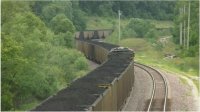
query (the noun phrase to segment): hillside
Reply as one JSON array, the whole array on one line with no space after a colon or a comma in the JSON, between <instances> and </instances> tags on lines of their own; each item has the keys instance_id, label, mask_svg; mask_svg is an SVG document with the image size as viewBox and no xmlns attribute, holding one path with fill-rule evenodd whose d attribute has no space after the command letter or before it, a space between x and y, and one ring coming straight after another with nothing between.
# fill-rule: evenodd
<instances>
[{"instance_id":1,"label":"hillside","mask_svg":"<svg viewBox=\"0 0 200 112\"><path fill-rule=\"evenodd\" d=\"M87 23L87 29L95 29L110 28L114 28L114 31L110 37L106 38L106 40L105 41L121 45L121 46L128 47L132 48L136 53L135 60L142 63L160 68L164 69L181 74L190 78L194 81L197 86L198 86L198 75L199 71L198 66L198 57L179 57L179 56L174 58L166 57L167 54L171 55L178 55L177 52L178 45L176 45L173 41L172 36L172 32L169 30L174 27L174 23L172 21L168 21L146 20L149 21L156 26L155 27L159 29L163 29L162 31L158 30L158 36L157 40L150 40L147 38L142 38L130 37L123 39L123 35L120 37L122 38L120 42L118 42L118 19L116 18L95 17L91 17ZM123 29L125 28L129 21L129 19L122 19L121 22L121 33L123 33ZM163 38L167 38L165 43L161 43L159 40Z\"/></svg>"}]
</instances>

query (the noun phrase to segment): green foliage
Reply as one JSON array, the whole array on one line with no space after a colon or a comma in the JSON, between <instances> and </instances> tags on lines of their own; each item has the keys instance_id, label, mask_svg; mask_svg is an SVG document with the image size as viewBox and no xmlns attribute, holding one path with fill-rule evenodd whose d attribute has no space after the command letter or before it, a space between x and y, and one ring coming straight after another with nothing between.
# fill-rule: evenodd
<instances>
[{"instance_id":1,"label":"green foliage","mask_svg":"<svg viewBox=\"0 0 200 112\"><path fill-rule=\"evenodd\" d=\"M54 45L61 45L66 46L71 48L73 45L72 46L73 42L73 34L75 31L75 27L74 27L72 22L63 14L59 14L53 18L50 23L50 26L52 30L53 30L56 35L55 34L55 39L54 37L52 43L54 43Z\"/></svg>"},{"instance_id":2,"label":"green foliage","mask_svg":"<svg viewBox=\"0 0 200 112\"><path fill-rule=\"evenodd\" d=\"M43 19L46 24L49 25L50 21L58 15L63 15L71 21L72 21L77 31L78 30L82 30L86 28L86 16L84 12L79 9L79 3L76 1L45 1L46 2L40 1L36 1L32 7L33 10L35 14L36 14L42 19Z\"/></svg>"},{"instance_id":3,"label":"green foliage","mask_svg":"<svg viewBox=\"0 0 200 112\"><path fill-rule=\"evenodd\" d=\"M111 17L117 15L117 14L113 12L112 7L113 3L111 2L107 2L109 3L99 5L99 15L107 17Z\"/></svg>"},{"instance_id":4,"label":"green foliage","mask_svg":"<svg viewBox=\"0 0 200 112\"><path fill-rule=\"evenodd\" d=\"M80 6L82 10L86 12L90 15L94 16L98 15L99 16L116 16L118 13L119 8L122 12L122 14L124 17L133 18L143 18L148 19L167 20L172 20L173 18L173 13L175 5L176 2L164 1L159 1L155 2L149 1L97 1L99 2L93 1L79 1Z\"/></svg>"},{"instance_id":5,"label":"green foliage","mask_svg":"<svg viewBox=\"0 0 200 112\"><path fill-rule=\"evenodd\" d=\"M62 33L70 32L73 33L75 32L75 29L72 22L63 14L59 14L52 18L51 22L50 20L50 25L52 29L55 33L55 34Z\"/></svg>"},{"instance_id":6,"label":"green foliage","mask_svg":"<svg viewBox=\"0 0 200 112\"><path fill-rule=\"evenodd\" d=\"M20 12L22 13L27 11L30 10L30 6L29 8L28 5L30 3L24 2L19 2L15 1L11 2L7 1L3 1L1 6L2 6L1 10L2 8L1 14L2 14L1 18L2 16L1 20L2 18L1 24L3 24L8 21L14 18L11 17L15 14L15 13Z\"/></svg>"},{"instance_id":7,"label":"green foliage","mask_svg":"<svg viewBox=\"0 0 200 112\"><path fill-rule=\"evenodd\" d=\"M78 70L87 70L88 68L87 63L85 59L86 58L81 57L79 58L75 61L75 68Z\"/></svg>"},{"instance_id":8,"label":"green foliage","mask_svg":"<svg viewBox=\"0 0 200 112\"><path fill-rule=\"evenodd\" d=\"M146 38L154 39L154 40L158 38L158 34L156 30L152 28L152 29L149 30L145 35Z\"/></svg>"},{"instance_id":9,"label":"green foliage","mask_svg":"<svg viewBox=\"0 0 200 112\"><path fill-rule=\"evenodd\" d=\"M128 37L143 37L152 38L156 36L155 26L153 25L148 21L140 19L134 18L132 18L127 25L123 31L123 36ZM151 37L148 37L149 36Z\"/></svg>"},{"instance_id":10,"label":"green foliage","mask_svg":"<svg viewBox=\"0 0 200 112\"><path fill-rule=\"evenodd\" d=\"M199 10L199 2L197 1L190 1L191 6L190 7L190 27L189 32L190 32L189 36L190 38L189 43L190 47L191 48L187 49L183 46L180 46L181 51L180 56L189 57L194 57L199 55L199 23L199 15L197 14ZM183 22L185 19L186 25L186 30L187 30L188 24L187 25L188 19L188 6L189 2L183 1L178 1L175 8L175 15L176 15L174 20L175 26L173 30L173 34L174 40L175 43L179 44L180 30L180 22L184 23ZM180 8L183 8L184 6L185 4L186 10L186 14L180 14ZM186 32L186 38L187 36L187 31Z\"/></svg>"},{"instance_id":11,"label":"green foliage","mask_svg":"<svg viewBox=\"0 0 200 112\"><path fill-rule=\"evenodd\" d=\"M55 45L59 45L66 46L69 48L72 48L73 46L74 41L73 37L73 33L69 32L65 32L67 33L60 33L54 36L56 37L53 38L53 42L51 42Z\"/></svg>"},{"instance_id":12,"label":"green foliage","mask_svg":"<svg viewBox=\"0 0 200 112\"><path fill-rule=\"evenodd\" d=\"M2 110L2 111L9 110L13 108L13 95L10 91L10 85L8 85L4 83L0 82L2 83L1 88L1 90L5 90L1 92L3 93L0 94L2 94L1 98L2 106L1 104Z\"/></svg>"},{"instance_id":13,"label":"green foliage","mask_svg":"<svg viewBox=\"0 0 200 112\"><path fill-rule=\"evenodd\" d=\"M45 21L49 22L52 18L59 14L66 14L64 15L68 17L66 18L72 19L72 3L69 1L63 1L59 2L52 2L45 6L44 7L42 10L42 15L45 20Z\"/></svg>"},{"instance_id":14,"label":"green foliage","mask_svg":"<svg viewBox=\"0 0 200 112\"><path fill-rule=\"evenodd\" d=\"M137 33L132 29L128 28L125 30L124 29L122 35L123 37L124 38L137 37Z\"/></svg>"},{"instance_id":15,"label":"green foliage","mask_svg":"<svg viewBox=\"0 0 200 112\"><path fill-rule=\"evenodd\" d=\"M79 1L71 1L72 3L73 12L73 16L72 21L74 25L76 28L76 30L80 31L85 29L86 27L87 18L86 17L86 13L80 9L79 5Z\"/></svg>"},{"instance_id":16,"label":"green foliage","mask_svg":"<svg viewBox=\"0 0 200 112\"><path fill-rule=\"evenodd\" d=\"M1 96L2 100L2 110L17 110L21 108L21 106L27 104L29 108L33 102L39 100L43 100L49 96L53 94L60 89L67 86L71 81L78 77L77 74L84 73L80 71L87 71L87 64L86 60L82 54L73 49L66 48L68 47L72 47L73 41L73 33L76 31L72 23L67 17L66 15L60 14L55 16L50 23L53 25L52 28L54 32L47 28L44 22L38 17L29 10L26 10L29 6L34 4L29 4L28 2L18 2L14 5L12 1L2 3L3 7L2 13L6 15L1 18L5 20L2 26L2 30L1 34L2 40L2 80L2 92ZM9 10L9 4L13 4L16 10L12 10L12 16L8 16L6 14ZM78 62L81 65L77 65ZM81 70L77 69L81 67ZM22 8L22 3L24 6Z\"/></svg>"},{"instance_id":17,"label":"green foliage","mask_svg":"<svg viewBox=\"0 0 200 112\"><path fill-rule=\"evenodd\" d=\"M74 9L73 14L73 20L72 20L74 25L78 31L80 31L86 29L86 21L87 21L85 12L84 12L80 10Z\"/></svg>"},{"instance_id":18,"label":"green foliage","mask_svg":"<svg viewBox=\"0 0 200 112\"><path fill-rule=\"evenodd\" d=\"M124 39L121 41L120 42L120 46L128 47L132 49L136 52L135 57L135 61L136 61L157 67L163 69L170 71L173 71L182 75L199 77L198 76L199 74L199 58L198 56L192 57L180 57L172 59L167 59L163 57L164 54L170 51L171 52L177 52L175 51L169 50L161 51L157 50L157 48L151 45L151 43L141 38L130 38L128 39ZM175 47L176 46L172 43L167 43L167 45L162 47L164 47L164 49L171 49ZM168 48L165 48L166 47Z\"/></svg>"}]
</instances>

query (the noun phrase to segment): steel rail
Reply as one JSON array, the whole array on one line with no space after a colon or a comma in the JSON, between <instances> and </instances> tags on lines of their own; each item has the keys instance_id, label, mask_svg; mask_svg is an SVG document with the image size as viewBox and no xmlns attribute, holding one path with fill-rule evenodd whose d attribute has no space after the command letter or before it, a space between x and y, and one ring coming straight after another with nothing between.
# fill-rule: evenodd
<instances>
[{"instance_id":1,"label":"steel rail","mask_svg":"<svg viewBox=\"0 0 200 112\"><path fill-rule=\"evenodd\" d=\"M163 111L166 111L167 98L168 94L168 88L166 78L157 70L149 66L139 63L136 62L134 63L142 66L146 66L144 67L149 68L153 70L159 74L162 78L164 82L165 87L165 91L164 100ZM149 110L148 109L148 111L149 111Z\"/></svg>"},{"instance_id":2,"label":"steel rail","mask_svg":"<svg viewBox=\"0 0 200 112\"><path fill-rule=\"evenodd\" d=\"M152 75L149 71L142 67L137 65L133 65L136 66L142 69L149 74L152 79L153 83L153 88L152 93L148 107L147 111L151 110L150 109L154 98L156 86L154 77Z\"/></svg>"}]
</instances>

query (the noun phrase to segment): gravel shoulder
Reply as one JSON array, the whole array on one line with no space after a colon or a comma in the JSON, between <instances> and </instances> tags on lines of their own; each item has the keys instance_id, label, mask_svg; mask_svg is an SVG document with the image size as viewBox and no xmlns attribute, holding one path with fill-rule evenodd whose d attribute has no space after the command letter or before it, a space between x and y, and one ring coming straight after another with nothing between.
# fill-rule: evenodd
<instances>
[{"instance_id":1,"label":"gravel shoulder","mask_svg":"<svg viewBox=\"0 0 200 112\"><path fill-rule=\"evenodd\" d=\"M171 110L174 111L198 111L199 109L199 100L198 91L195 85L192 81L192 80L184 76L175 74L171 72L168 72L163 70L159 70L160 72L164 74L168 81L170 91L171 103Z\"/></svg>"},{"instance_id":2,"label":"gravel shoulder","mask_svg":"<svg viewBox=\"0 0 200 112\"><path fill-rule=\"evenodd\" d=\"M135 78L134 87L132 89L130 96L127 100L127 102L122 110L123 111L144 111L147 104L147 102L150 98L152 94L153 83L151 78L147 72L143 70L142 69L135 66L134 65L135 69Z\"/></svg>"}]
</instances>

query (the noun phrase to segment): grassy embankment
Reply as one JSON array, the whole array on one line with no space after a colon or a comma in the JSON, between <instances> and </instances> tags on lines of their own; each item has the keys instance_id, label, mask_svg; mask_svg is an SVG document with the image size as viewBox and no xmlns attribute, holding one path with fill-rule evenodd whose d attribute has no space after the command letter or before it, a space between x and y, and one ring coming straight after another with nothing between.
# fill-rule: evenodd
<instances>
[{"instance_id":1,"label":"grassy embankment","mask_svg":"<svg viewBox=\"0 0 200 112\"><path fill-rule=\"evenodd\" d=\"M164 58L164 54L169 54L167 53L176 54L177 50L176 51L177 46L172 42L172 38L170 38L166 44L162 48L156 43L152 43L147 40L148 39L141 38L137 38L131 37L127 39L122 39L119 43L118 40L118 31L117 27L118 23L118 19L105 18L99 17L92 17L88 19L87 29L101 29L114 28L115 30L112 35L108 38L105 40L108 42L121 45L121 46L128 47L132 48L135 52L135 60L139 62L169 71L173 72L177 74L186 76L193 80L197 87L199 86L198 83L198 71L199 73L198 66L198 57L186 57L182 58L178 57L177 58L169 59ZM159 32L159 36L171 37L171 33L169 29L173 27L173 23L169 21L162 21L150 20L152 24L154 24L157 28L166 29L164 30ZM128 22L128 19L122 19L121 22L121 28L123 31L123 29Z\"/></svg>"}]
</instances>

